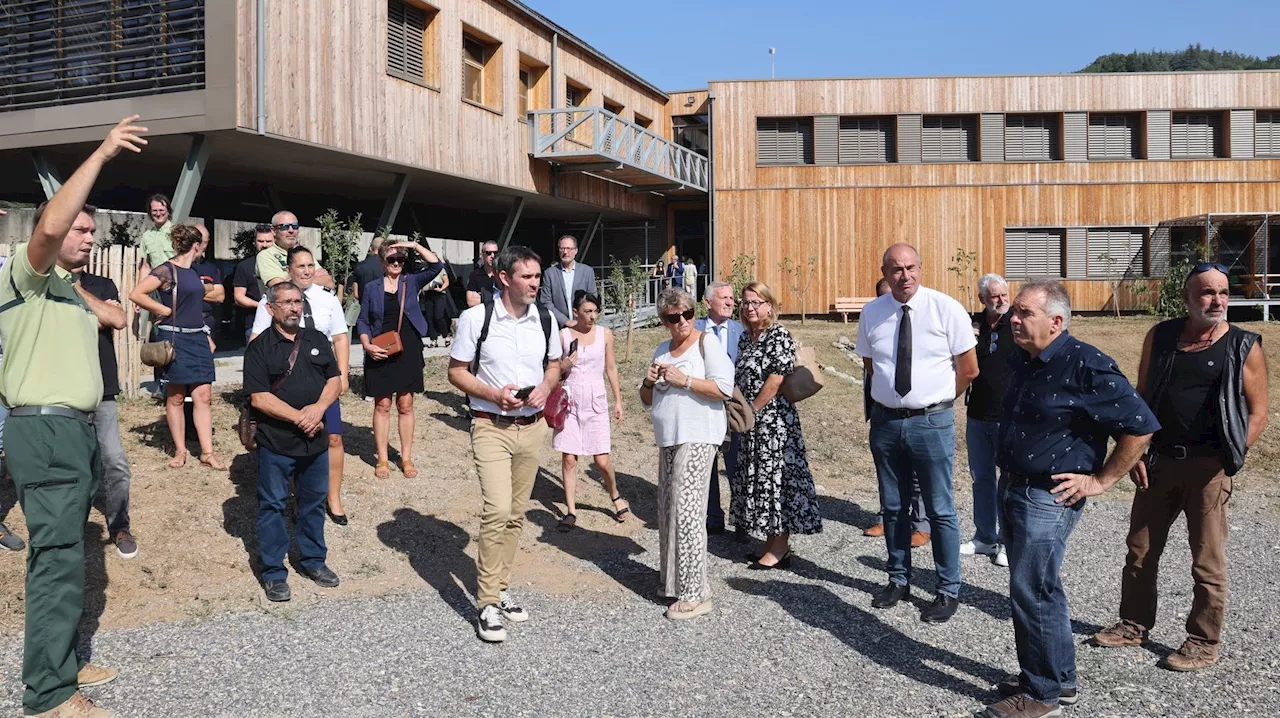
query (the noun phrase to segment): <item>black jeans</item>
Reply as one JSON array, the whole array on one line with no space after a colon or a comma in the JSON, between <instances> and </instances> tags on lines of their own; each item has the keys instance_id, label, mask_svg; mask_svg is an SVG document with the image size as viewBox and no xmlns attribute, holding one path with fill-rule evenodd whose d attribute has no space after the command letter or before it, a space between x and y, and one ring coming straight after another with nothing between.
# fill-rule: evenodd
<instances>
[{"instance_id":1,"label":"black jeans","mask_svg":"<svg viewBox=\"0 0 1280 718\"><path fill-rule=\"evenodd\" d=\"M428 291L423 295L424 301L422 308L424 318L428 325L428 338L433 341L450 335L451 321L448 312L448 303L444 292Z\"/></svg>"}]
</instances>

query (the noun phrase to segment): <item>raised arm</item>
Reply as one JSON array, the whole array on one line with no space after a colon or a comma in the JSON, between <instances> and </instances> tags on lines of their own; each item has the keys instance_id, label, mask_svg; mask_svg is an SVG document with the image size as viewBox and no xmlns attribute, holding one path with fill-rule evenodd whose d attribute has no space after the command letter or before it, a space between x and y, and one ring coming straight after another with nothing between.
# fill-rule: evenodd
<instances>
[{"instance_id":1,"label":"raised arm","mask_svg":"<svg viewBox=\"0 0 1280 718\"><path fill-rule=\"evenodd\" d=\"M1245 397L1248 408L1248 421L1247 446L1252 447L1268 424L1269 400L1269 381L1266 360L1260 338L1251 349L1244 366L1244 387Z\"/></svg>"},{"instance_id":2,"label":"raised arm","mask_svg":"<svg viewBox=\"0 0 1280 718\"><path fill-rule=\"evenodd\" d=\"M118 301L110 301L100 299L84 289L82 284L78 283L74 286L98 320L100 328L110 328L123 331L127 324L125 312Z\"/></svg>"}]
</instances>

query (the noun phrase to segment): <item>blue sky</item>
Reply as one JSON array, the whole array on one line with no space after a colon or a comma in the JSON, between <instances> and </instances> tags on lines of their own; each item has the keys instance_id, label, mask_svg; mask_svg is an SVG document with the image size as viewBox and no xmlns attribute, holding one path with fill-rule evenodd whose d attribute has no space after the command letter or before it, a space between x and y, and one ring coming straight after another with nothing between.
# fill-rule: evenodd
<instances>
[{"instance_id":1,"label":"blue sky","mask_svg":"<svg viewBox=\"0 0 1280 718\"><path fill-rule=\"evenodd\" d=\"M777 77L831 77L954 74L1025 74L1070 72L1085 66L1101 53L1156 49L1179 49L1191 43L1266 57L1280 54L1280 0L1163 0L1078 0L1071 2L1036 0L1020 3L975 0L943 2L776 0L651 0L637 4L580 0L525 0L531 6L645 79L667 90L692 89L718 79L768 78L768 47L774 46ZM1016 7L1032 9L1014 14L1006 10Z\"/></svg>"}]
</instances>

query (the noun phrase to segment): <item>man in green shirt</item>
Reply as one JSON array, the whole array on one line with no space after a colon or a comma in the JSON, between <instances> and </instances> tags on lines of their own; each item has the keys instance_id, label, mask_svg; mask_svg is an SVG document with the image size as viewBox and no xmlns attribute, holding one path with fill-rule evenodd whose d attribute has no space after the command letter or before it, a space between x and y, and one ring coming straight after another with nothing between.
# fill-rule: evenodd
<instances>
[{"instance_id":1,"label":"man in green shirt","mask_svg":"<svg viewBox=\"0 0 1280 718\"><path fill-rule=\"evenodd\" d=\"M139 264L138 281L148 275L153 268L161 265L177 255L170 238L170 232L173 226L171 219L171 206L168 197L163 194L155 194L148 198L147 204L149 216L154 226L143 232L138 241L139 250L142 258ZM151 317L149 312L138 308L139 318L139 336L145 340L150 335Z\"/></svg>"},{"instance_id":2,"label":"man in green shirt","mask_svg":"<svg viewBox=\"0 0 1280 718\"><path fill-rule=\"evenodd\" d=\"M29 536L25 598L26 630L22 673L24 713L35 716L107 718L112 714L98 708L78 691L79 685L97 685L114 679L117 671L80 662L76 654L77 628L82 616L85 572L84 528L97 486L99 456L92 416L103 395L103 379L97 357L97 320L92 310L97 299L80 290L68 268L87 264L94 241L94 208L85 203L102 167L124 149L140 153L146 128L135 125L137 115L122 120L37 215L30 243L19 246L0 272L0 334L6 350L0 365L0 400L11 410L5 426L8 464L27 523Z\"/></svg>"},{"instance_id":3,"label":"man in green shirt","mask_svg":"<svg viewBox=\"0 0 1280 718\"><path fill-rule=\"evenodd\" d=\"M256 274L259 284L260 293L265 296L268 287L290 279L288 268L288 252L298 244L300 229L298 218L294 213L283 210L273 215L271 225L274 237L274 244L258 252L256 263ZM321 267L317 266L313 280L318 285L330 291L334 290L335 284L333 278Z\"/></svg>"}]
</instances>

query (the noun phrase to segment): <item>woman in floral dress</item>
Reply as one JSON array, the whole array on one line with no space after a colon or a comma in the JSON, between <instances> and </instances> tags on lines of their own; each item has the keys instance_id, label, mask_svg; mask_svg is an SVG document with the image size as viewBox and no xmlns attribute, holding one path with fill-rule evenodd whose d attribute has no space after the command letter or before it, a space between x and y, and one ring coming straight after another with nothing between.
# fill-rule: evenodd
<instances>
[{"instance_id":1,"label":"woman in floral dress","mask_svg":"<svg viewBox=\"0 0 1280 718\"><path fill-rule=\"evenodd\" d=\"M774 295L762 282L751 282L743 288L740 315L746 330L741 337L735 375L736 384L755 411L755 428L742 434L737 469L732 486L731 514L734 525L767 537L763 552L754 558L751 569L760 570L788 567L790 562L789 541L791 534L813 534L821 531L821 519L797 409L781 392L782 382L794 369L798 346L790 333L776 321Z\"/></svg>"}]
</instances>

